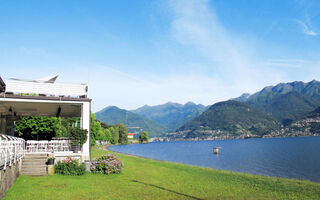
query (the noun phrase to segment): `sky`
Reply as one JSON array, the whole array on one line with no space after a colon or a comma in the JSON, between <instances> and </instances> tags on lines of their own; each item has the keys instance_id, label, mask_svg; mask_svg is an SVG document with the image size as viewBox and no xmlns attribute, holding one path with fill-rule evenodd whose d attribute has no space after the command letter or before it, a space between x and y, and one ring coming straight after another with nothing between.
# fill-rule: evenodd
<instances>
[{"instance_id":1,"label":"sky","mask_svg":"<svg viewBox=\"0 0 320 200\"><path fill-rule=\"evenodd\" d=\"M171 102L185 103L189 101L209 105L239 96L243 93L253 93L267 86L283 82L320 80L320 1L316 0L161 0L60 0L53 1L45 0L30 0L26 1L10 0L0 0L0 75L3 79L16 78L35 79L59 74L58 82L85 83L89 84L89 97L93 99L92 110L95 112L107 106L113 105L126 109L134 109L144 105L156 105Z\"/></svg>"}]
</instances>

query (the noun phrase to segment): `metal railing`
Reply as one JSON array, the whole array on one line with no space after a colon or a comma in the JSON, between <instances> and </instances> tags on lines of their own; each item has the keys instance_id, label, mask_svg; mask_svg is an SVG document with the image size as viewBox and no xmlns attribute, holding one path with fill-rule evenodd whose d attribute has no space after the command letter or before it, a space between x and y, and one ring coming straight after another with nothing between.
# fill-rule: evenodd
<instances>
[{"instance_id":1,"label":"metal railing","mask_svg":"<svg viewBox=\"0 0 320 200\"><path fill-rule=\"evenodd\" d=\"M53 140L49 141L45 140L41 141L31 140L27 140L26 143L25 153L38 153L42 152L45 153L63 152L72 151L72 149L71 140Z\"/></svg>"},{"instance_id":2,"label":"metal railing","mask_svg":"<svg viewBox=\"0 0 320 200\"><path fill-rule=\"evenodd\" d=\"M4 170L8 167L6 166L10 166L17 161L22 159L22 158L24 154L25 144L25 140L21 138L0 134L0 169L4 169Z\"/></svg>"}]
</instances>

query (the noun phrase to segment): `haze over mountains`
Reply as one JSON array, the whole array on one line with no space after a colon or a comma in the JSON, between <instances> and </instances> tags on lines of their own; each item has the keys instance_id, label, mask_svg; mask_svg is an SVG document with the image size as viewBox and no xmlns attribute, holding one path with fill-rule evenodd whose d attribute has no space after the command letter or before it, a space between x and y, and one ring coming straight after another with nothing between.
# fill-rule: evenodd
<instances>
[{"instance_id":1,"label":"haze over mountains","mask_svg":"<svg viewBox=\"0 0 320 200\"><path fill-rule=\"evenodd\" d=\"M183 105L181 104L169 102L168 103L160 105L154 106L150 106L146 105L142 107L131 111L139 115L155 121L160 124L166 127L170 130L174 130L180 127L186 123L188 121L198 116L204 111L207 109L204 105L198 104L198 105L192 102L189 102Z\"/></svg>"},{"instance_id":2,"label":"haze over mountains","mask_svg":"<svg viewBox=\"0 0 320 200\"><path fill-rule=\"evenodd\" d=\"M300 120L305 120L304 116L318 108L320 105L320 82L314 80L310 82L306 83L299 81L288 83L281 83L275 86L269 86L251 95L246 93L237 98L228 101L216 103L209 108L202 105L189 102L183 105L181 104L169 102L165 104L156 106L150 106L146 105L140 108L130 111L117 108L107 108L97 113L97 119L110 124L119 123L123 123L129 126L139 126L144 130L151 131L151 136L161 136L169 140L194 139L201 139L234 138L257 137L280 136L288 134L288 130L293 130L294 134L302 135L302 132L296 133L298 129L290 128L292 124L296 123ZM308 134L317 134L317 131L309 131ZM305 127L311 125L304 123ZM313 124L313 128L318 126Z\"/></svg>"},{"instance_id":3,"label":"haze over mountains","mask_svg":"<svg viewBox=\"0 0 320 200\"><path fill-rule=\"evenodd\" d=\"M124 109L121 109L115 106L109 106L96 113L96 117L98 120L108 124L112 125L120 123L124 124L128 127L128 131L131 132L140 132L141 130L142 129L148 132L150 137L153 137L158 136L167 132L167 128L149 119L140 116Z\"/></svg>"}]
</instances>

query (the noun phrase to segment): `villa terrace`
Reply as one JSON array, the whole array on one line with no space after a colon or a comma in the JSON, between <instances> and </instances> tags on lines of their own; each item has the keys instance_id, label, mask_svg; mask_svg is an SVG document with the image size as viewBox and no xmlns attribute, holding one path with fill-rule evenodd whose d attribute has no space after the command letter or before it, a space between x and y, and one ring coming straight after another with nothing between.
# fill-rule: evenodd
<instances>
[{"instance_id":1,"label":"villa terrace","mask_svg":"<svg viewBox=\"0 0 320 200\"><path fill-rule=\"evenodd\" d=\"M30 80L12 79L5 81L0 78L0 159L1 183L3 182L2 178L5 177L7 169L13 168L17 175L21 172L22 160L25 154L45 154L48 156L53 156L60 160L68 156L74 157L83 162L90 160L90 123L91 101L87 96L88 88L87 84L77 84L55 83L57 76L51 78L35 80ZM37 116L60 117L80 117L80 128L88 130L87 140L79 150L72 149L71 140L67 138L53 138L49 141L26 140L15 136L15 122L24 116ZM8 187L1 187L0 198ZM16 177L9 177L10 180Z\"/></svg>"}]
</instances>

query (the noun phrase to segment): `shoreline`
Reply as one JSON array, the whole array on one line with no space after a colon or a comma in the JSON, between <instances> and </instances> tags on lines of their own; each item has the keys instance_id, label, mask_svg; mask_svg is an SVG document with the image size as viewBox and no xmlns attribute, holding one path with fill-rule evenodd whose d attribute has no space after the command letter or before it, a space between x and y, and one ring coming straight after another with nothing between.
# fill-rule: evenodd
<instances>
[{"instance_id":1,"label":"shoreline","mask_svg":"<svg viewBox=\"0 0 320 200\"><path fill-rule=\"evenodd\" d=\"M104 147L103 148L109 151L124 155L140 158L148 159L156 161L172 163L186 165L194 167L196 167L208 169L215 170L228 172L245 174L250 175L267 177L276 178L282 178L292 180L302 181L306 181L320 184L320 180L313 178L318 176L313 176L309 175L309 177L307 176L301 176L303 175L300 176L305 178L296 177L288 175L285 173L281 173L285 175L283 176L278 176L278 174L274 175L269 175L267 170L267 173L252 173L248 172L224 169L213 168L213 167L206 165L208 166L203 166L199 165L180 162L170 161L163 159L163 160L155 158L145 157L140 155L136 155L129 153L122 152L115 150L110 149L110 147L114 146L123 145L129 145L127 144L120 144L116 145L108 145ZM251 139L272 139L270 140L277 139L282 139L287 138L285 139L303 138L320 137L320 136L299 136L295 137L282 137L262 138L248 138ZM149 143L163 143L182 142L188 142L209 141L227 141L225 140L202 140L192 141L186 140L184 141L178 141L152 142ZM249 140L247 139L228 139L236 141L240 140ZM256 170L251 170L254 171Z\"/></svg>"},{"instance_id":2,"label":"shoreline","mask_svg":"<svg viewBox=\"0 0 320 200\"><path fill-rule=\"evenodd\" d=\"M166 199L170 200L187 199L203 200L208 199L231 199L235 200L252 199L296 200L300 199L309 200L320 199L320 184L308 181L282 178L278 178L219 170L164 161L160 161L128 155L109 150L105 150L109 147L98 146L92 147L92 158L97 158L108 153L115 153L118 157L125 165L121 173L108 175L98 174L86 174L80 177L73 176L55 175L41 177L19 176L17 180L5 195L4 200L27 200L25 199L39 200L46 199L51 200L68 199L72 200L87 199L122 199L127 200L146 199L161 200Z\"/></svg>"},{"instance_id":3,"label":"shoreline","mask_svg":"<svg viewBox=\"0 0 320 200\"><path fill-rule=\"evenodd\" d=\"M147 159L149 160L161 162L168 163L183 165L200 168L206 169L214 171L225 172L231 173L237 175L237 174L241 175L247 175L261 177L270 178L281 179L297 181L301 181L304 182L304 181L312 183L319 184L320 186L320 182L313 181L305 179L290 178L278 176L270 176L266 175L249 173L236 171L227 170L212 168L203 166L188 164L177 162L162 160L157 159L153 158L149 158L132 154L120 152L118 151L112 150L108 147L115 146L119 146L117 145L108 145L103 147L103 150L111 151L112 152L126 156L128 156L138 158ZM305 137L311 137L309 136L302 136ZM122 145L126 145L124 144L119 144Z\"/></svg>"}]
</instances>

